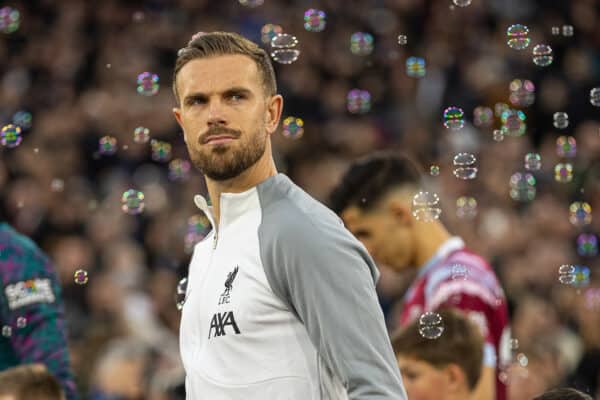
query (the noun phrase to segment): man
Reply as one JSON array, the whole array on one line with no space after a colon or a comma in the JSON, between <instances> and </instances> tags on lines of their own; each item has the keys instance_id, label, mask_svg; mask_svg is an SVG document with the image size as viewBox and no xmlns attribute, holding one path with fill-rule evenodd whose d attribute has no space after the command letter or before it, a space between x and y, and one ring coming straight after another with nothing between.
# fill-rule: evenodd
<instances>
[{"instance_id":1,"label":"man","mask_svg":"<svg viewBox=\"0 0 600 400\"><path fill-rule=\"evenodd\" d=\"M499 370L498 355L505 355L511 335L508 326L508 313L504 294L492 269L482 258L467 250L463 241L458 237L452 237L439 220L427 221L413 217L411 208L413 196L422 189L420 168L407 157L388 152L381 152L355 162L345 174L337 188L332 192L331 201L333 210L340 214L347 227L365 246L376 261L398 271L418 269L417 276L406 293L400 323L404 325L418 318L422 313L449 306L463 310L479 325L486 340L484 347L484 367L481 380L472 398L481 400L506 399L506 385L498 379ZM434 217L435 211L431 210L430 215Z\"/></svg>"},{"instance_id":2,"label":"man","mask_svg":"<svg viewBox=\"0 0 600 400\"><path fill-rule=\"evenodd\" d=\"M56 379L46 368L43 364L32 364L15 367L0 373L0 400L65 400L64 393Z\"/></svg>"},{"instance_id":3,"label":"man","mask_svg":"<svg viewBox=\"0 0 600 400\"><path fill-rule=\"evenodd\" d=\"M452 309L445 309L438 312L442 320L443 331L440 336L433 339L423 336L418 322L414 321L399 330L392 335L392 345L396 354L403 379L410 400L460 400L469 399L476 386L480 376L483 354L483 338L477 326L460 312Z\"/></svg>"},{"instance_id":4,"label":"man","mask_svg":"<svg viewBox=\"0 0 600 400\"><path fill-rule=\"evenodd\" d=\"M195 246L189 269L186 299L182 311L180 338L181 354L186 372L186 391L189 399L233 400L384 399L407 399L374 289L379 274L366 249L346 230L338 217L291 182L285 175L277 173L272 154L270 136L277 130L284 100L277 94L274 72L267 54L255 44L236 34L216 32L194 36L186 48L179 51L174 74L174 89L179 105L173 112L182 129L191 160L204 175L213 207L201 196L195 196L195 204L205 212L213 227L211 233Z\"/></svg>"},{"instance_id":5,"label":"man","mask_svg":"<svg viewBox=\"0 0 600 400\"><path fill-rule=\"evenodd\" d=\"M44 364L47 368L61 383L69 400L77 398L75 384L70 370L63 305L60 296L60 286L52 264L39 248L28 238L18 233L6 223L0 222L0 283L2 290L0 294L0 328L2 332L0 339L0 371L20 364L39 363Z\"/></svg>"}]
</instances>

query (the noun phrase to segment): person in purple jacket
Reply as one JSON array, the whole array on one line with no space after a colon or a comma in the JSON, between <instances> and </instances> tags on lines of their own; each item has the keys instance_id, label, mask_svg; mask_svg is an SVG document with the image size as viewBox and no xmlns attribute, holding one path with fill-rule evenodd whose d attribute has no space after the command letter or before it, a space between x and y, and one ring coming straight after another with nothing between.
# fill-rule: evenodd
<instances>
[{"instance_id":1,"label":"person in purple jacket","mask_svg":"<svg viewBox=\"0 0 600 400\"><path fill-rule=\"evenodd\" d=\"M43 252L28 238L18 233L6 223L0 221L0 371L22 364L42 363L58 379L66 394L68 400L78 399L75 383L70 368L63 304L60 297L60 286L52 264Z\"/></svg>"}]
</instances>

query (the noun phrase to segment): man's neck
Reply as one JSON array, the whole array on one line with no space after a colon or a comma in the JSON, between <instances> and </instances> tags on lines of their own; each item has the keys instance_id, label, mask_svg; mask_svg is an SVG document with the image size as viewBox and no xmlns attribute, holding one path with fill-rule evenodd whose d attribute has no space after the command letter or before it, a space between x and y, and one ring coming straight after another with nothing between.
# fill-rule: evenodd
<instances>
[{"instance_id":1,"label":"man's neck","mask_svg":"<svg viewBox=\"0 0 600 400\"><path fill-rule=\"evenodd\" d=\"M216 224L219 225L220 209L220 198L222 193L240 193L248 190L256 186L267 179L277 174L277 170L273 159L271 155L270 149L266 149L262 157L253 165L234 178L222 181L216 181L206 177L206 182L210 198L213 203L213 214Z\"/></svg>"},{"instance_id":2,"label":"man's neck","mask_svg":"<svg viewBox=\"0 0 600 400\"><path fill-rule=\"evenodd\" d=\"M419 230L416 236L416 250L415 263L421 268L437 253L439 249L447 240L451 238L451 234L446 229L442 223L438 221L431 222L420 222L415 229Z\"/></svg>"}]
</instances>

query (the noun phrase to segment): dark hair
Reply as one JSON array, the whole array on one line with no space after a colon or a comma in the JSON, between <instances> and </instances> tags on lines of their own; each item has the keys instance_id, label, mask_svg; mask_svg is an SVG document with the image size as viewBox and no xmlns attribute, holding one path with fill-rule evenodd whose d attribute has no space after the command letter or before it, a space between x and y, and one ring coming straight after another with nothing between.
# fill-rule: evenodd
<instances>
[{"instance_id":1,"label":"dark hair","mask_svg":"<svg viewBox=\"0 0 600 400\"><path fill-rule=\"evenodd\" d=\"M548 391L534 398L533 400L593 400L591 396L572 388L556 388Z\"/></svg>"},{"instance_id":2,"label":"dark hair","mask_svg":"<svg viewBox=\"0 0 600 400\"><path fill-rule=\"evenodd\" d=\"M239 54L249 56L256 64L259 72L262 78L263 87L267 95L274 95L277 91L277 87L275 73L269 57L265 50L260 47L255 43L238 34L230 32L215 32L205 33L201 32L194 35L186 47L179 49L173 75L173 90L176 97L179 101L176 76L183 66L193 59L224 55L230 55Z\"/></svg>"},{"instance_id":3,"label":"dark hair","mask_svg":"<svg viewBox=\"0 0 600 400\"><path fill-rule=\"evenodd\" d=\"M428 363L437 368L442 368L450 364L456 364L464 371L470 390L474 389L480 377L483 358L483 350L484 340L479 328L463 314L453 309L443 309L436 312L441 316L444 329L442 335L436 339L425 338L420 332L418 320L411 323L392 334L391 341L396 356L414 357L418 360Z\"/></svg>"},{"instance_id":4,"label":"dark hair","mask_svg":"<svg viewBox=\"0 0 600 400\"><path fill-rule=\"evenodd\" d=\"M420 186L422 182L422 169L420 165L405 154L401 154L395 151L380 151L357 160L351 164L338 185L331 193L329 205L338 214L351 205L356 205L363 209L369 209L374 205L392 189L407 184Z\"/></svg>"},{"instance_id":5,"label":"dark hair","mask_svg":"<svg viewBox=\"0 0 600 400\"><path fill-rule=\"evenodd\" d=\"M12 396L19 400L64 400L64 393L55 377L41 364L34 364L32 365L24 365L16 367L0 372L0 396L5 395Z\"/></svg>"}]
</instances>

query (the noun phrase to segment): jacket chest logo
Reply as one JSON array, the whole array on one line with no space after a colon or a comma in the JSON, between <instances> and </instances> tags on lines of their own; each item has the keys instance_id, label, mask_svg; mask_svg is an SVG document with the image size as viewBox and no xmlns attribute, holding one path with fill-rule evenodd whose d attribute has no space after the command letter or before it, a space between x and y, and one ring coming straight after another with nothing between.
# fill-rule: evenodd
<instances>
[{"instance_id":1,"label":"jacket chest logo","mask_svg":"<svg viewBox=\"0 0 600 400\"><path fill-rule=\"evenodd\" d=\"M208 339L215 337L224 336L227 334L226 327L229 325L235 334L240 334L240 331L237 325L232 311L226 311L228 312L218 313L214 314L211 320Z\"/></svg>"},{"instance_id":2,"label":"jacket chest logo","mask_svg":"<svg viewBox=\"0 0 600 400\"><path fill-rule=\"evenodd\" d=\"M224 292L220 295L219 301L218 303L219 305L224 304L229 304L230 301L231 291L233 287L233 281L234 281L239 269L239 266L237 266L232 270L234 271L229 272L226 279L224 284L225 288Z\"/></svg>"}]
</instances>

